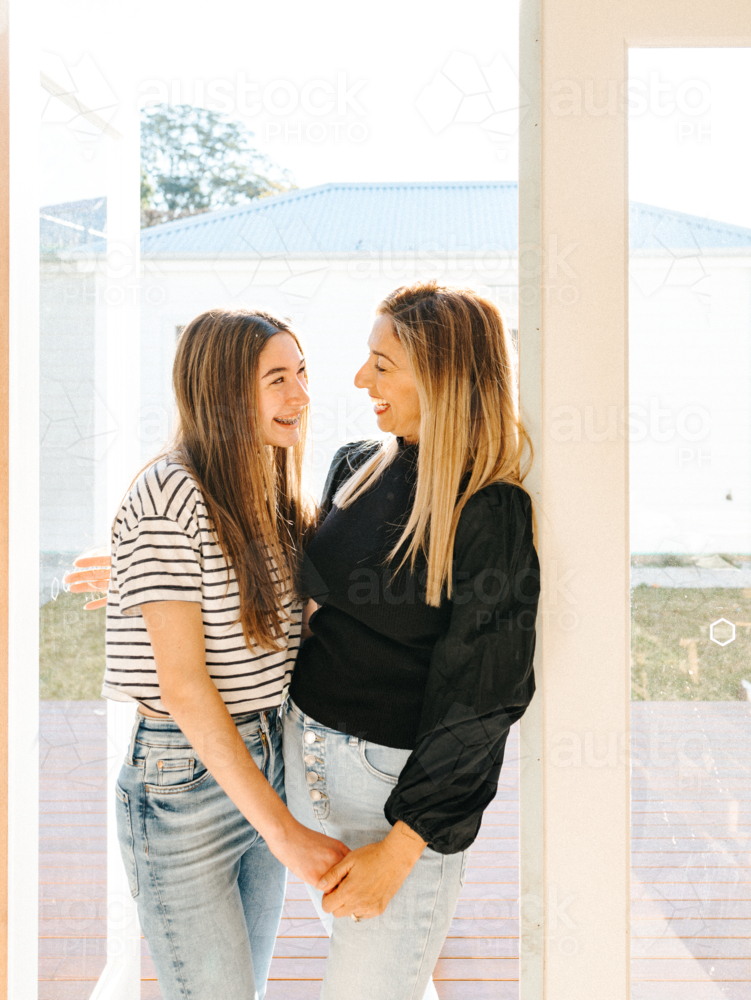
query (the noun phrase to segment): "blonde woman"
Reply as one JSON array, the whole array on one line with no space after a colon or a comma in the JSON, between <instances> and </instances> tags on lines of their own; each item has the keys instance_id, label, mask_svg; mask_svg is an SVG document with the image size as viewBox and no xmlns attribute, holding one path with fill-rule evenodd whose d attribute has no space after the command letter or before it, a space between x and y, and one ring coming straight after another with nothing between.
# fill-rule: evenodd
<instances>
[{"instance_id":1,"label":"blonde woman","mask_svg":"<svg viewBox=\"0 0 751 1000\"><path fill-rule=\"evenodd\" d=\"M484 809L495 795L509 728L523 714L534 692L533 659L539 581L531 500L522 486L521 454L527 438L518 414L512 350L497 307L474 292L427 283L398 289L381 302L369 341L369 357L354 379L371 396L378 424L388 439L347 445L336 454L327 480L316 535L308 545L301 574L311 635L300 650L283 719L286 792L290 810L303 825L354 848L310 892L332 937L321 1000L418 1000L437 997L431 978L464 881L469 849L478 832Z\"/></svg>"},{"instance_id":2,"label":"blonde woman","mask_svg":"<svg viewBox=\"0 0 751 1000\"><path fill-rule=\"evenodd\" d=\"M299 485L308 395L301 347L290 328L267 314L217 311L198 316L181 334L172 375L180 426L168 451L138 476L118 512L112 531L112 576L107 603L105 697L139 704L130 746L117 783L118 836L131 888L165 1000L200 998L240 1000L263 996L285 892L285 866L313 883L348 851L342 843L295 820L285 807L279 710L299 641L301 609L293 581L310 518Z\"/></svg>"},{"instance_id":3,"label":"blonde woman","mask_svg":"<svg viewBox=\"0 0 751 1000\"><path fill-rule=\"evenodd\" d=\"M381 303L369 341L369 357L354 381L371 396L379 428L390 435L386 442L362 442L340 448L329 472L318 531L306 550L301 587L319 606L308 622L313 635L300 648L284 719L285 782L290 810L306 826L343 841L353 850L318 883L317 903L330 924L331 942L321 1000L414 1000L437 995L430 981L463 884L469 849L477 834L484 810L495 794L509 728L524 712L535 690L532 666L539 581L531 499L522 487L521 454L527 437L518 416L512 350L497 307L474 292L426 283L397 289Z\"/></svg>"}]
</instances>

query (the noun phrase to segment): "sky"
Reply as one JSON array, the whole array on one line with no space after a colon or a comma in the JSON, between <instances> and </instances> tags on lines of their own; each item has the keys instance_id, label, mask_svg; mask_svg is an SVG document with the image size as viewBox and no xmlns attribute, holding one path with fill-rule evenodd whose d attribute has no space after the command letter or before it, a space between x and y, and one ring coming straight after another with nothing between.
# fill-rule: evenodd
<instances>
[{"instance_id":1,"label":"sky","mask_svg":"<svg viewBox=\"0 0 751 1000\"><path fill-rule=\"evenodd\" d=\"M514 0L465 0L461 6L441 0L424 3L384 0L374 8L327 0L314 5L293 0L275 6L216 0L210 7L190 0L131 0L127 5L109 0L40 0L40 41L47 65L58 76L69 73L71 81L114 123L134 98L212 104L244 122L254 132L257 145L291 173L300 188L333 181L466 180L517 180L518 110L526 102L518 87L518 3ZM751 90L751 51L743 49L632 49L630 60L629 184L635 200L751 227L751 199L746 181L751 155L748 101ZM43 99L41 205L103 194L106 184L105 140L82 136L64 120L69 114Z\"/></svg>"}]
</instances>

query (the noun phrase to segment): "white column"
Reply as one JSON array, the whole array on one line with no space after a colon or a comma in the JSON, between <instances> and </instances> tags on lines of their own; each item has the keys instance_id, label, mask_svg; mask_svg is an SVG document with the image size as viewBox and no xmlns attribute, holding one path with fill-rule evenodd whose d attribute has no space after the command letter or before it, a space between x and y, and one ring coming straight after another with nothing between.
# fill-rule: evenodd
<instances>
[{"instance_id":1,"label":"white column","mask_svg":"<svg viewBox=\"0 0 751 1000\"><path fill-rule=\"evenodd\" d=\"M138 433L140 402L140 275L139 252L140 206L140 173L139 124L134 89L123 79L113 83L121 102L112 124L122 137L108 137L107 258L99 261L100 289L105 298L103 315L106 368L103 377L108 426L112 428L112 438L105 457L106 534L141 460ZM135 713L133 704L109 702L107 711L108 759L107 824L107 964L90 1000L137 1000L140 996L141 935L136 908L121 859L116 828L114 787L125 755Z\"/></svg>"},{"instance_id":2,"label":"white column","mask_svg":"<svg viewBox=\"0 0 751 1000\"><path fill-rule=\"evenodd\" d=\"M540 504L543 455L542 415L542 308L539 270L530 263L538 260L541 243L541 123L542 101L541 0L520 0L520 88L530 105L520 124L519 179L518 296L520 385L521 413L533 444L535 461L525 483L535 502ZM544 908L545 892L543 874L544 845L542 744L543 740L543 649L545 620L544 593L538 615L535 666L537 692L520 723L520 1000L542 1000L544 961ZM539 506L537 544L541 566L544 562L541 526L543 517Z\"/></svg>"},{"instance_id":3,"label":"white column","mask_svg":"<svg viewBox=\"0 0 751 1000\"><path fill-rule=\"evenodd\" d=\"M107 951L107 964L91 996L91 1000L139 1000L141 977L141 932L135 904L130 892L127 876L122 862L117 835L115 810L116 806L115 785L124 758L133 724L134 712L132 704L108 701L107 706Z\"/></svg>"}]
</instances>

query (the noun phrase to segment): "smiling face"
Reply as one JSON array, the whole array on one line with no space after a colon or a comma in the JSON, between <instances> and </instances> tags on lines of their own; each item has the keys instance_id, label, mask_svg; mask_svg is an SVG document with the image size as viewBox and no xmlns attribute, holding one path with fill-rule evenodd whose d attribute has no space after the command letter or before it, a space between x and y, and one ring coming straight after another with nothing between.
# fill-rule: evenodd
<instances>
[{"instance_id":1,"label":"smiling face","mask_svg":"<svg viewBox=\"0 0 751 1000\"><path fill-rule=\"evenodd\" d=\"M270 337L260 354L257 387L258 412L265 445L285 448L293 446L298 442L300 434L299 428L301 412L310 402L307 386L305 362L294 338L287 333L281 332Z\"/></svg>"},{"instance_id":2,"label":"smiling face","mask_svg":"<svg viewBox=\"0 0 751 1000\"><path fill-rule=\"evenodd\" d=\"M366 388L373 402L379 429L403 438L408 444L419 441L420 415L420 405L417 387L406 352L396 335L391 320L386 316L377 316L368 341L370 356L355 377L355 385L359 388Z\"/></svg>"}]
</instances>

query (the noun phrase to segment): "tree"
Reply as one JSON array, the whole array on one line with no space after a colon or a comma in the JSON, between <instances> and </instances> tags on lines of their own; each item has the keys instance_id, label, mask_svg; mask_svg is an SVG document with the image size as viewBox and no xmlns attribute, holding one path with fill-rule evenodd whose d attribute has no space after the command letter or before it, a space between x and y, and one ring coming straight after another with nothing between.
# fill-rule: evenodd
<instances>
[{"instance_id":1,"label":"tree","mask_svg":"<svg viewBox=\"0 0 751 1000\"><path fill-rule=\"evenodd\" d=\"M141 214L143 228L295 188L290 172L277 166L251 143L253 133L239 123L218 112L190 105L172 105L160 104L143 109L141 123Z\"/></svg>"}]
</instances>

